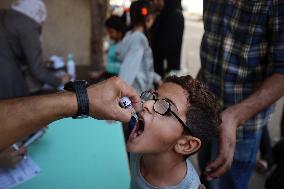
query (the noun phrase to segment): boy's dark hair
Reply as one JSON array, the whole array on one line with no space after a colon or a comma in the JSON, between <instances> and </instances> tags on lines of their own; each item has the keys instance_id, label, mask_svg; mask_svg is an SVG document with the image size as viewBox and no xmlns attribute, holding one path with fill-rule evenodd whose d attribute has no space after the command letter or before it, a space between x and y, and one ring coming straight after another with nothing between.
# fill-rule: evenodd
<instances>
[{"instance_id":1,"label":"boy's dark hair","mask_svg":"<svg viewBox=\"0 0 284 189\"><path fill-rule=\"evenodd\" d=\"M122 33L123 35L126 31L126 27L127 28L125 23L121 17L114 15L110 16L105 22L105 26L108 28L112 28Z\"/></svg>"},{"instance_id":2,"label":"boy's dark hair","mask_svg":"<svg viewBox=\"0 0 284 189\"><path fill-rule=\"evenodd\" d=\"M187 92L187 96L188 106L186 114L186 125L190 128L193 133L193 135L201 140L203 144L209 141L212 137L216 136L218 127L221 123L220 115L221 111L221 108L215 95L211 92L209 90L204 84L197 80L192 78L189 74L188 76L183 76L179 77L175 76L171 76L167 77L164 81L165 83L169 82L174 83L180 86Z\"/></svg>"}]
</instances>

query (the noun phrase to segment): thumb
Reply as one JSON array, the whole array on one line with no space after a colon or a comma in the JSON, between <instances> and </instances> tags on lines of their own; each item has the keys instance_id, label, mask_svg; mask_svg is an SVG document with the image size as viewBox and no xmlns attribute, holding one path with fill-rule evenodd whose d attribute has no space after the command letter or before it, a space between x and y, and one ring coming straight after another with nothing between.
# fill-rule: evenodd
<instances>
[{"instance_id":1,"label":"thumb","mask_svg":"<svg viewBox=\"0 0 284 189\"><path fill-rule=\"evenodd\" d=\"M128 109L126 109L120 108L120 110L117 115L115 120L120 121L124 123L126 123L130 121L131 117L131 111Z\"/></svg>"}]
</instances>

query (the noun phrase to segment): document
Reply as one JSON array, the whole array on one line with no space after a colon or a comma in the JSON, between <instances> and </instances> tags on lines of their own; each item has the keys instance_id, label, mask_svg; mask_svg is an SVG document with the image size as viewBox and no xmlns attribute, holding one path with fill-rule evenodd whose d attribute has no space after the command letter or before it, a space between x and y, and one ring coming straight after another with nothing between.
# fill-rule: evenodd
<instances>
[{"instance_id":1,"label":"document","mask_svg":"<svg viewBox=\"0 0 284 189\"><path fill-rule=\"evenodd\" d=\"M15 168L5 169L0 168L0 189L8 189L16 186L32 178L37 175L40 171L40 169L36 163L28 156L20 162Z\"/></svg>"}]
</instances>

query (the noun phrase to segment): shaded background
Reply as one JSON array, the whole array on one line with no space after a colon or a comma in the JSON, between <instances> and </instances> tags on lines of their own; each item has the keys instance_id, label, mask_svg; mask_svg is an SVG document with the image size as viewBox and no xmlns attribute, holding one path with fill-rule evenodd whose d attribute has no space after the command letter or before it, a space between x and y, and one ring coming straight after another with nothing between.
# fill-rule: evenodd
<instances>
[{"instance_id":1,"label":"shaded background","mask_svg":"<svg viewBox=\"0 0 284 189\"><path fill-rule=\"evenodd\" d=\"M48 59L48 57L54 54L66 58L68 53L73 53L76 64L81 65L86 65L90 64L91 51L90 47L91 33L91 0L47 0L45 2L48 12L48 16L43 28L43 42L42 40L43 45L44 59ZM12 0L0 0L0 8L8 8L11 4Z\"/></svg>"}]
</instances>

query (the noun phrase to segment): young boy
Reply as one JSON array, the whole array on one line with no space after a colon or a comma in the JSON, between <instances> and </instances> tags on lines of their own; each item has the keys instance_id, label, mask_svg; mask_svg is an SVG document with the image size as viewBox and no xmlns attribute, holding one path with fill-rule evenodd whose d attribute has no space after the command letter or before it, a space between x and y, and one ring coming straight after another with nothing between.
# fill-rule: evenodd
<instances>
[{"instance_id":1,"label":"young boy","mask_svg":"<svg viewBox=\"0 0 284 189\"><path fill-rule=\"evenodd\" d=\"M130 153L130 166L132 179L131 182L131 189L150 189L154 188L181 189L197 189L200 185L199 177L188 158L191 155L197 152L206 141L215 136L216 129L221 122L219 117L220 111L220 107L214 95L200 82L194 79L190 76L176 77L178 76L172 76L167 78L157 91L153 92L145 92L141 94L141 98L144 102L142 111L139 114L139 118L135 127L132 131L127 142L127 149Z\"/></svg>"}]
</instances>

